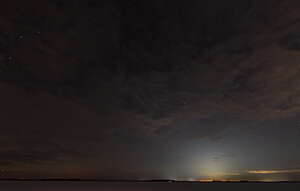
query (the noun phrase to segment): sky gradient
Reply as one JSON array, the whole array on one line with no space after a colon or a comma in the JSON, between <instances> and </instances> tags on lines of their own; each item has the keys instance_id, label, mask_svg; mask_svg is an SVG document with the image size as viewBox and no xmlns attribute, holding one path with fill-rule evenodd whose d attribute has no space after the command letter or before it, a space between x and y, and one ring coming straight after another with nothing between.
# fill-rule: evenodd
<instances>
[{"instance_id":1,"label":"sky gradient","mask_svg":"<svg viewBox=\"0 0 300 191\"><path fill-rule=\"evenodd\" d=\"M116 179L237 180L259 180L263 181L286 180L300 180L300 64L300 43L299 2L295 0L263 0L258 2L231 0L222 2L216 0L183 2L170 0L136 1L84 1L75 0L71 2L29 0L25 2L4 1L0 8L0 62L0 178L59 178Z\"/></svg>"}]
</instances>

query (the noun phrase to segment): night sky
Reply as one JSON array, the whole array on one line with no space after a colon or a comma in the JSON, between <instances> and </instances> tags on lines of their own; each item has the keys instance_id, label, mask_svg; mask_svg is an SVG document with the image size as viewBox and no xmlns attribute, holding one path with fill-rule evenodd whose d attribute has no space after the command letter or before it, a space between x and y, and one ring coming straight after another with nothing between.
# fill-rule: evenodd
<instances>
[{"instance_id":1,"label":"night sky","mask_svg":"<svg viewBox=\"0 0 300 191\"><path fill-rule=\"evenodd\" d=\"M146 180L151 179L202 180L258 180L265 181L288 180L300 180L300 0L192 0L188 1L166 0L75 0L71 1L57 0L2 0L0 9L0 178L61 178Z\"/></svg>"}]
</instances>

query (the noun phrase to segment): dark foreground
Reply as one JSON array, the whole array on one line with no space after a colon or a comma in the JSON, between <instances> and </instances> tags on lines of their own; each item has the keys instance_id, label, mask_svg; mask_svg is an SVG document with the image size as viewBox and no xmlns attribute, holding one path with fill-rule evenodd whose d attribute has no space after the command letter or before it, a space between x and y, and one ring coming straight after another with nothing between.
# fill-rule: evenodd
<instances>
[{"instance_id":1,"label":"dark foreground","mask_svg":"<svg viewBox=\"0 0 300 191\"><path fill-rule=\"evenodd\" d=\"M49 182L33 181L0 181L0 190L3 191L151 191L181 191L186 190L191 191L214 190L290 190L300 190L300 183L179 183L148 183L142 182L136 183L132 182L124 183L84 182L71 182L53 181Z\"/></svg>"}]
</instances>

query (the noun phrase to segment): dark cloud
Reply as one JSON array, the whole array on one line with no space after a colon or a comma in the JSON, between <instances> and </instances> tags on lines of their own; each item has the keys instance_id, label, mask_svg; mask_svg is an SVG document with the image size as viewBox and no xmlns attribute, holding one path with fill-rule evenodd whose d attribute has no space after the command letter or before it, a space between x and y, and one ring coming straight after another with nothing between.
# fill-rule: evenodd
<instances>
[{"instance_id":1,"label":"dark cloud","mask_svg":"<svg viewBox=\"0 0 300 191\"><path fill-rule=\"evenodd\" d=\"M18 165L22 164L41 165L48 163L53 163L53 164L66 161L71 161L73 157L79 158L81 155L81 153L67 149L62 148L54 143L47 143L44 141L39 142L34 142L33 145L27 142L18 142L17 148L13 148L12 145L8 145L8 147L2 148L0 152L1 159L0 164L1 166Z\"/></svg>"}]
</instances>

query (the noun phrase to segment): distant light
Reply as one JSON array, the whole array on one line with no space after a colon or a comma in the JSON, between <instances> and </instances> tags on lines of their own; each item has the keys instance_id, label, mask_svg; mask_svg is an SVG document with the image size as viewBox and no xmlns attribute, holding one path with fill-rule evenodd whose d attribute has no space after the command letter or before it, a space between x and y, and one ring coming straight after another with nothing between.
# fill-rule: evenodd
<instances>
[{"instance_id":1,"label":"distant light","mask_svg":"<svg viewBox=\"0 0 300 191\"><path fill-rule=\"evenodd\" d=\"M280 174L295 173L300 173L300 169L294 169L292 170L254 170L248 171L248 173L253 174Z\"/></svg>"},{"instance_id":2,"label":"distant light","mask_svg":"<svg viewBox=\"0 0 300 191\"><path fill-rule=\"evenodd\" d=\"M215 180L211 179L202 179L198 181L202 182L213 182Z\"/></svg>"}]
</instances>

